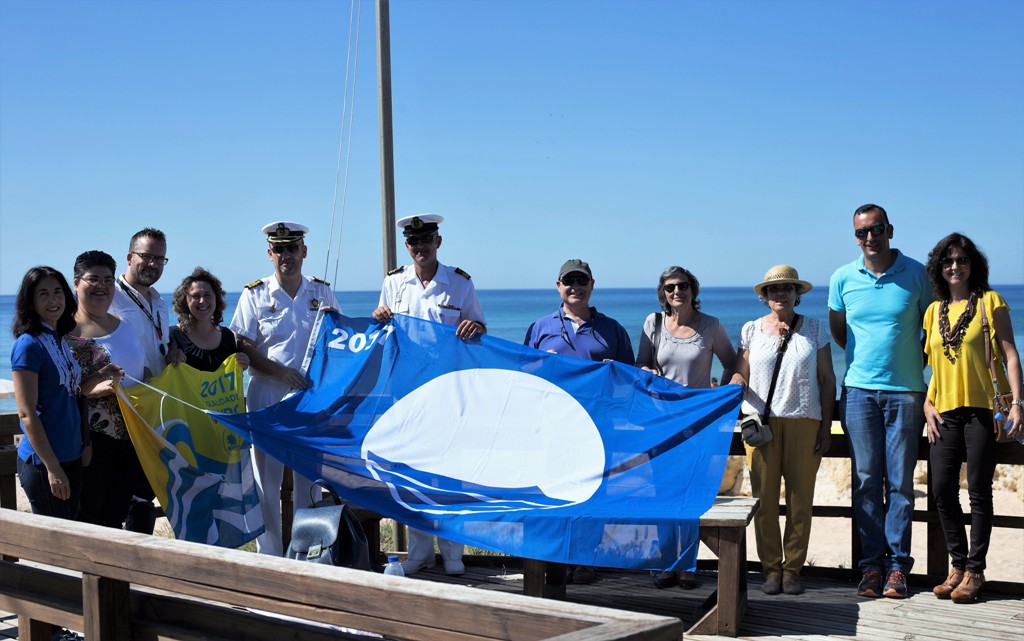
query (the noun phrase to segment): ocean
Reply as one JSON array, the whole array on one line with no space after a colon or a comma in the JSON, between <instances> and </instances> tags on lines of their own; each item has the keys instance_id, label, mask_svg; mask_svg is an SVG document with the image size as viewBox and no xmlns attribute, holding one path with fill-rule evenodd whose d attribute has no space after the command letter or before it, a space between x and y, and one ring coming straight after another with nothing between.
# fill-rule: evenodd
<instances>
[{"instance_id":1,"label":"ocean","mask_svg":"<svg viewBox=\"0 0 1024 641\"><path fill-rule=\"evenodd\" d=\"M521 343L531 322L555 310L559 302L557 293L553 288L538 290L480 290L479 296L486 315L489 334L499 338ZM707 287L700 290L701 311L720 319L735 345L743 324L767 312L750 287ZM598 310L620 322L628 330L636 350L644 319L659 308L654 287L650 288L595 289L591 302ZM14 295L0 296L0 378L11 379L9 355L13 339L9 331L13 317ZM379 292L336 292L345 315L356 317L368 316L377 304ZM994 287L1009 302L1015 337L1024 337L1024 285L1003 285ZM803 296L797 311L827 324L827 286L818 286ZM841 382L845 367L845 356L833 343L833 362L837 380ZM230 319L241 292L232 292L227 295L226 325ZM0 413L16 412L14 399L0 399ZM716 359L712 376L721 377L721 368ZM169 295L164 295L170 305Z\"/></svg>"}]
</instances>

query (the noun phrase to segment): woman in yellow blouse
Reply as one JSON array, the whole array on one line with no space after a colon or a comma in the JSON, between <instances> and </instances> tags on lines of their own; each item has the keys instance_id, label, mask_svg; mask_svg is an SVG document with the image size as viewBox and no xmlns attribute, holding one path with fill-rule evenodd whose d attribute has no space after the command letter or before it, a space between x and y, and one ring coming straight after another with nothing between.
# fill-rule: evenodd
<instances>
[{"instance_id":1,"label":"woman in yellow blouse","mask_svg":"<svg viewBox=\"0 0 1024 641\"><path fill-rule=\"evenodd\" d=\"M932 590L938 598L965 604L976 600L982 584L993 519L992 483L996 456L992 401L994 393L984 342L981 317L987 316L994 345L991 351L996 364L1001 394L1011 390L1014 398L1008 418L1014 423L1010 435L1018 439L1024 434L1021 418L1022 372L1006 301L988 286L988 260L970 239L956 232L942 239L930 253L926 269L931 279L936 299L925 312L926 352L932 371L925 407L932 473L929 480L951 559L951 570L946 580ZM966 461L970 508L970 539L967 535L959 497L960 467Z\"/></svg>"}]
</instances>

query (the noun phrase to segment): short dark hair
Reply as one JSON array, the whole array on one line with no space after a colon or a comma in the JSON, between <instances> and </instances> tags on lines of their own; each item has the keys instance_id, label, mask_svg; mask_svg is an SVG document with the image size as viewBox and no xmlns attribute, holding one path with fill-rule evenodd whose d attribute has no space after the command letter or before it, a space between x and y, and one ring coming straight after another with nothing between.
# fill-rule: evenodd
<instances>
[{"instance_id":1,"label":"short dark hair","mask_svg":"<svg viewBox=\"0 0 1024 641\"><path fill-rule=\"evenodd\" d=\"M700 290L699 280L688 270L678 266L668 266L660 275L657 287L657 295L659 302L667 315L671 316L674 312L668 302L663 287L665 281L671 278L680 278L685 280L690 283L691 297L691 305L695 311L699 311L701 304L698 298Z\"/></svg>"},{"instance_id":2,"label":"short dark hair","mask_svg":"<svg viewBox=\"0 0 1024 641\"><path fill-rule=\"evenodd\" d=\"M112 275L116 273L116 262L108 253L98 250L90 250L80 254L76 259L73 269L73 279L77 282L85 272L95 267L106 267L110 270Z\"/></svg>"},{"instance_id":3,"label":"short dark hair","mask_svg":"<svg viewBox=\"0 0 1024 641\"><path fill-rule=\"evenodd\" d=\"M991 289L989 285L989 267L987 258L971 239L960 233L956 232L942 238L929 253L926 266L926 270L932 284L934 296L937 300L948 300L950 296L949 286L942 274L942 260L947 257L951 248L956 247L962 250L970 260L970 275L968 281L969 291L981 294Z\"/></svg>"},{"instance_id":4,"label":"short dark hair","mask_svg":"<svg viewBox=\"0 0 1024 641\"><path fill-rule=\"evenodd\" d=\"M223 321L223 313L226 308L226 294L222 287L221 281L210 272L202 267L196 267L190 275L186 276L174 291L172 305L174 310L178 315L178 325L185 334L189 333L195 325L195 318L189 310L187 296L192 285L197 282L204 282L209 284L215 295L215 308L212 320L215 325L220 325Z\"/></svg>"},{"instance_id":5,"label":"short dark hair","mask_svg":"<svg viewBox=\"0 0 1024 641\"><path fill-rule=\"evenodd\" d=\"M890 224L887 213L884 208L876 204L868 203L857 208L854 213L855 217L859 215L868 213L872 211L877 211L881 213L886 225Z\"/></svg>"},{"instance_id":6,"label":"short dark hair","mask_svg":"<svg viewBox=\"0 0 1024 641\"><path fill-rule=\"evenodd\" d=\"M138 241L143 238L148 238L152 240L160 242L166 245L166 237L163 232L155 228L147 227L137 232L131 237L129 247L129 252L134 252Z\"/></svg>"},{"instance_id":7,"label":"short dark hair","mask_svg":"<svg viewBox=\"0 0 1024 641\"><path fill-rule=\"evenodd\" d=\"M54 329L58 336L62 337L77 327L74 317L77 312L78 306L72 290L64 276L54 268L47 266L37 266L28 270L24 276L16 297L14 318L12 324L12 335L17 338L26 333L33 336L38 336L43 330L43 321L35 311L34 300L35 291L39 284L44 278L51 277L57 280L65 296L65 305L64 310Z\"/></svg>"}]
</instances>

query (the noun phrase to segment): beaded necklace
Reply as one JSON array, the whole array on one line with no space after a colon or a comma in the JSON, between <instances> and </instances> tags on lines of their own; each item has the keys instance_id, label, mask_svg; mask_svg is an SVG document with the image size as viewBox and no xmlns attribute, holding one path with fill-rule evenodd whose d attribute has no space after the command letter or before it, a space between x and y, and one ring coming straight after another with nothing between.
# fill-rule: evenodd
<instances>
[{"instance_id":1,"label":"beaded necklace","mask_svg":"<svg viewBox=\"0 0 1024 641\"><path fill-rule=\"evenodd\" d=\"M963 312L955 325L951 329L949 319L949 299L943 300L940 304L938 322L941 335L944 355L952 364L956 363L967 329L976 312L977 293L972 292Z\"/></svg>"}]
</instances>

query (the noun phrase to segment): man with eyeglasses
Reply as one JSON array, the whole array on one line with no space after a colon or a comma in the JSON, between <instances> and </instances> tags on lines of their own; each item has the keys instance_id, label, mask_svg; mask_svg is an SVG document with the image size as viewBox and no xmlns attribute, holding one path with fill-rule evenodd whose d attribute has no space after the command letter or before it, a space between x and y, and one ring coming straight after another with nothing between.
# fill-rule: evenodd
<instances>
[{"instance_id":1,"label":"man with eyeglasses","mask_svg":"<svg viewBox=\"0 0 1024 641\"><path fill-rule=\"evenodd\" d=\"M145 357L145 363L152 376L160 374L166 365L166 358L169 342L170 319L167 305L154 286L161 276L168 261L166 254L166 237L162 231L152 228L144 228L132 236L129 247L126 270L117 280L112 304L109 312L126 320L140 332L139 338Z\"/></svg>"},{"instance_id":2,"label":"man with eyeglasses","mask_svg":"<svg viewBox=\"0 0 1024 641\"><path fill-rule=\"evenodd\" d=\"M400 267L388 272L383 284L378 307L371 313L375 320L385 323L396 313L454 326L456 335L464 340L486 333L485 316L469 274L461 269L438 263L437 252L442 243L438 225L445 219L439 214L420 214L399 218L395 224L402 229L406 248L413 261L413 265ZM436 565L432 534L409 527L408 560L402 564L405 574L411 574ZM465 569L462 559L464 548L462 544L437 537L446 575L464 575Z\"/></svg>"},{"instance_id":3,"label":"man with eyeglasses","mask_svg":"<svg viewBox=\"0 0 1024 641\"><path fill-rule=\"evenodd\" d=\"M562 302L554 313L540 318L528 328L524 341L525 345L549 352L596 361L616 361L635 366L635 358L629 335L621 324L589 305L595 282L589 264L579 259L569 259L561 267L555 284ZM596 568L589 566L575 566L568 578L572 583L587 584L597 580Z\"/></svg>"},{"instance_id":4,"label":"man with eyeglasses","mask_svg":"<svg viewBox=\"0 0 1024 641\"><path fill-rule=\"evenodd\" d=\"M828 303L830 328L834 341L845 350L846 368L840 402L840 419L849 441L853 470L853 506L863 557L858 564L863 575L857 593L865 597L906 598L907 592L906 576L912 569L911 530L914 505L913 474L924 423L923 405L926 388L923 377L922 325L924 312L933 298L924 266L890 246L894 230L883 207L867 203L853 212L854 234L863 256L837 270L831 277Z\"/></svg>"},{"instance_id":5,"label":"man with eyeglasses","mask_svg":"<svg viewBox=\"0 0 1024 641\"><path fill-rule=\"evenodd\" d=\"M147 227L134 234L130 239L126 271L116 279L114 295L109 313L124 319L137 335L139 346L143 353L146 368L151 376L158 376L165 367L169 344L170 317L167 305L153 285L161 278L167 261L166 235L158 229ZM156 513L152 502L155 495L139 465L130 478L135 495L125 522L125 528L130 531L151 534L155 525Z\"/></svg>"},{"instance_id":6,"label":"man with eyeglasses","mask_svg":"<svg viewBox=\"0 0 1024 641\"><path fill-rule=\"evenodd\" d=\"M304 242L308 227L293 222L276 221L261 228L268 242L267 255L274 268L273 275L249 283L244 287L229 327L237 335L239 348L250 360L250 382L246 392L247 410L254 411L278 403L291 391L305 389L308 384L301 365L318 314L328 309L340 310L329 283L323 280L302 275L302 267L308 249ZM278 556L284 555L281 516L281 487L285 465L258 448L252 448L257 483L263 496L261 506L266 531L257 538L257 551L263 554ZM293 509L309 507L312 482L293 472Z\"/></svg>"}]
</instances>

